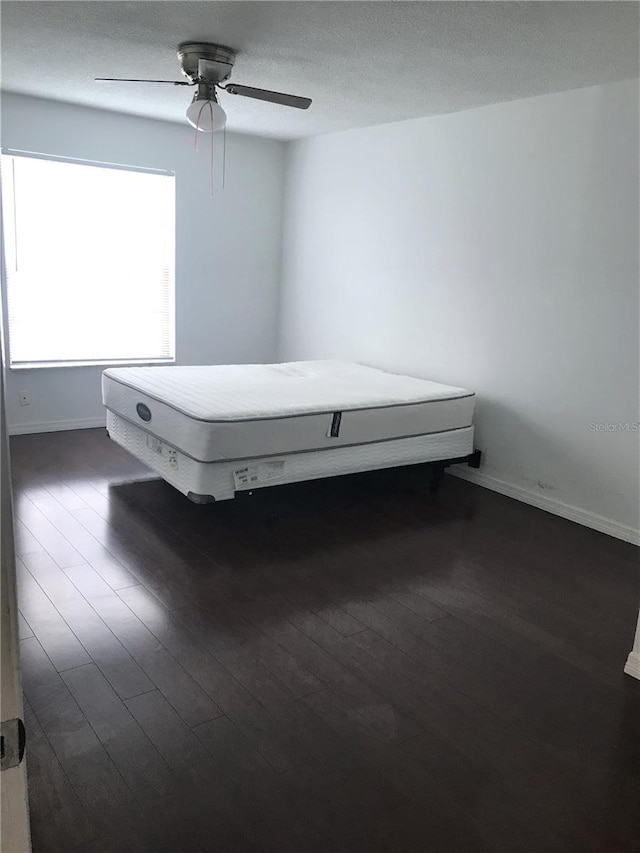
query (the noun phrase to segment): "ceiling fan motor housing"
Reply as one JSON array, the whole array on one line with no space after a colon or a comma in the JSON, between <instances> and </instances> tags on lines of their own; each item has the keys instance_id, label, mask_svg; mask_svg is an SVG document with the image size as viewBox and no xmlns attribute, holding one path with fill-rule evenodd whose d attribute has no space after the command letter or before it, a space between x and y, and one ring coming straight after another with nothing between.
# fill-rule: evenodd
<instances>
[{"instance_id":1,"label":"ceiling fan motor housing","mask_svg":"<svg viewBox=\"0 0 640 853\"><path fill-rule=\"evenodd\" d=\"M237 51L223 45L201 42L183 42L178 47L177 54L183 75L193 82L204 79L215 85L224 81L231 75Z\"/></svg>"}]
</instances>

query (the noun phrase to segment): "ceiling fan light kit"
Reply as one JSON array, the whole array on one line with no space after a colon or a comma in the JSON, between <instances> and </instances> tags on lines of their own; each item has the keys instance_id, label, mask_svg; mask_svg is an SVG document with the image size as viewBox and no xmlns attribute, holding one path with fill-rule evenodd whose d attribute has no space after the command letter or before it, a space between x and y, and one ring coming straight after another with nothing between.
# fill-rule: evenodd
<instances>
[{"instance_id":1,"label":"ceiling fan light kit","mask_svg":"<svg viewBox=\"0 0 640 853\"><path fill-rule=\"evenodd\" d=\"M197 83L199 89L194 95L193 99L186 111L187 120L196 130L206 133L211 133L224 128L226 124L226 113L217 100L215 92L215 86L206 82Z\"/></svg>"}]
</instances>

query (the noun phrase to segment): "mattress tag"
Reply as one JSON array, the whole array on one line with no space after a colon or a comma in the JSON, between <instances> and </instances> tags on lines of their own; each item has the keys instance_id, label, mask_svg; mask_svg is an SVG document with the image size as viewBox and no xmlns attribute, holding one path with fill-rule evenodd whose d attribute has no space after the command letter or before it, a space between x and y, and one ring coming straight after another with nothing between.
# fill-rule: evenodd
<instances>
[{"instance_id":1,"label":"mattress tag","mask_svg":"<svg viewBox=\"0 0 640 853\"><path fill-rule=\"evenodd\" d=\"M247 466L234 470L233 474L235 487L237 489L249 487L281 476L284 470L285 464L284 460L277 460L251 466Z\"/></svg>"},{"instance_id":2,"label":"mattress tag","mask_svg":"<svg viewBox=\"0 0 640 853\"><path fill-rule=\"evenodd\" d=\"M342 419L342 411L333 413L331 424L327 433L327 437L339 437L341 421Z\"/></svg>"},{"instance_id":3,"label":"mattress tag","mask_svg":"<svg viewBox=\"0 0 640 853\"><path fill-rule=\"evenodd\" d=\"M146 439L147 445L154 453L162 454L163 446L160 440L152 436L147 434Z\"/></svg>"},{"instance_id":4,"label":"mattress tag","mask_svg":"<svg viewBox=\"0 0 640 853\"><path fill-rule=\"evenodd\" d=\"M244 467L234 470L233 474L235 487L235 488L239 489L245 486L258 482L258 473L256 467Z\"/></svg>"}]
</instances>

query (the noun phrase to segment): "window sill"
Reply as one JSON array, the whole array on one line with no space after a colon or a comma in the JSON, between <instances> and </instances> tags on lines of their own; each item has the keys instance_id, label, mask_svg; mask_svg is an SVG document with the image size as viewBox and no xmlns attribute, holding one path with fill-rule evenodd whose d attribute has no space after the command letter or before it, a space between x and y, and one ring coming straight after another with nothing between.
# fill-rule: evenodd
<instances>
[{"instance_id":1,"label":"window sill","mask_svg":"<svg viewBox=\"0 0 640 853\"><path fill-rule=\"evenodd\" d=\"M110 367L145 366L168 364L175 364L176 358L169 358L167 359L124 360L118 361L70 361L66 362L62 361L52 362L34 362L14 364L9 364L9 370L14 371L67 368L82 367L101 367L105 368Z\"/></svg>"}]
</instances>

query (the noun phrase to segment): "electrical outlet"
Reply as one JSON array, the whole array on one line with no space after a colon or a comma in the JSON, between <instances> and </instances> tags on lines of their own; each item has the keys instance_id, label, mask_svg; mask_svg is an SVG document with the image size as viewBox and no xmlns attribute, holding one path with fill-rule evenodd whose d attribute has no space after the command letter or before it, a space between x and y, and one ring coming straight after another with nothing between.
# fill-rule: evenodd
<instances>
[{"instance_id":1,"label":"electrical outlet","mask_svg":"<svg viewBox=\"0 0 640 853\"><path fill-rule=\"evenodd\" d=\"M29 394L26 392L19 392L19 398L20 406L30 406L31 402Z\"/></svg>"}]
</instances>

